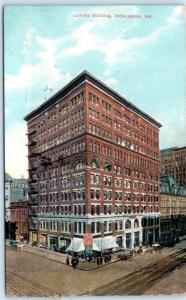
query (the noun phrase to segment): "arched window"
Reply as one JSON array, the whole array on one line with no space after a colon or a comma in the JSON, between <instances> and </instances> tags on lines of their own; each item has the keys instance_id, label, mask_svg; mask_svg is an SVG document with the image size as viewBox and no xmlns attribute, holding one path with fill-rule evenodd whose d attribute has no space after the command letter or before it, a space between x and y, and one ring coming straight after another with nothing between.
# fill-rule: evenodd
<instances>
[{"instance_id":1,"label":"arched window","mask_svg":"<svg viewBox=\"0 0 186 300\"><path fill-rule=\"evenodd\" d=\"M74 170L77 171L83 169L84 169L85 166L83 161L79 161L75 163L74 166Z\"/></svg>"},{"instance_id":2,"label":"arched window","mask_svg":"<svg viewBox=\"0 0 186 300\"><path fill-rule=\"evenodd\" d=\"M112 167L110 163L106 162L104 165L104 170L110 172L112 171Z\"/></svg>"},{"instance_id":3,"label":"arched window","mask_svg":"<svg viewBox=\"0 0 186 300\"><path fill-rule=\"evenodd\" d=\"M158 176L155 176L155 181L158 181L159 180Z\"/></svg>"},{"instance_id":4,"label":"arched window","mask_svg":"<svg viewBox=\"0 0 186 300\"><path fill-rule=\"evenodd\" d=\"M135 219L134 224L134 228L138 228L139 226L139 220L137 219Z\"/></svg>"},{"instance_id":5,"label":"arched window","mask_svg":"<svg viewBox=\"0 0 186 300\"><path fill-rule=\"evenodd\" d=\"M131 227L131 221L129 220L127 220L125 224L125 229L130 229Z\"/></svg>"},{"instance_id":6,"label":"arched window","mask_svg":"<svg viewBox=\"0 0 186 300\"><path fill-rule=\"evenodd\" d=\"M91 163L91 167L94 168L98 169L100 166L100 165L97 159L93 159Z\"/></svg>"}]
</instances>

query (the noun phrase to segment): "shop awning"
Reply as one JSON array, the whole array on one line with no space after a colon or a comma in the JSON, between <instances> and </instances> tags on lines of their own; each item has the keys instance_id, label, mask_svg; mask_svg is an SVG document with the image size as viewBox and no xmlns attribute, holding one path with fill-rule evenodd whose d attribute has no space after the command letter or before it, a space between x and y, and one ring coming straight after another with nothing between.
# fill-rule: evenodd
<instances>
[{"instance_id":1,"label":"shop awning","mask_svg":"<svg viewBox=\"0 0 186 300\"><path fill-rule=\"evenodd\" d=\"M115 237L113 236L106 236L108 237L94 239L94 241L97 246L100 250L100 251L104 250L117 248L119 247L115 240Z\"/></svg>"},{"instance_id":2,"label":"shop awning","mask_svg":"<svg viewBox=\"0 0 186 300\"><path fill-rule=\"evenodd\" d=\"M65 250L67 251L80 252L85 250L84 242L83 239L79 238L73 238L71 241L71 243L67 249ZM93 245L92 250L97 251L101 251L101 250L96 244L93 239Z\"/></svg>"},{"instance_id":3,"label":"shop awning","mask_svg":"<svg viewBox=\"0 0 186 300\"><path fill-rule=\"evenodd\" d=\"M94 241L93 243L93 250L96 251L101 251L98 247Z\"/></svg>"},{"instance_id":4,"label":"shop awning","mask_svg":"<svg viewBox=\"0 0 186 300\"><path fill-rule=\"evenodd\" d=\"M83 239L79 238L73 238L71 241L71 243L67 249L66 249L67 251L80 252L85 250L84 243L83 244Z\"/></svg>"}]
</instances>

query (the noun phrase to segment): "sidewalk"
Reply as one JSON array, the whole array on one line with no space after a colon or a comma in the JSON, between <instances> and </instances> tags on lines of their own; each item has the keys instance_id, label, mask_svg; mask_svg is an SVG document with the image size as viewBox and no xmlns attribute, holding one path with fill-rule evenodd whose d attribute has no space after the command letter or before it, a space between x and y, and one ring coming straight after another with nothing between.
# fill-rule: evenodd
<instances>
[{"instance_id":1,"label":"sidewalk","mask_svg":"<svg viewBox=\"0 0 186 300\"><path fill-rule=\"evenodd\" d=\"M49 260L52 260L66 265L66 258L67 254L55 252L51 250L36 247L32 247L32 246L27 244L22 247L21 247L20 251L35 255L40 256ZM76 268L83 271L91 271L100 268L104 267L117 262L121 260L117 256L121 253L116 253L111 255L112 258L110 262L106 263L103 260L103 264L99 266L97 265L97 261L92 261L90 262L84 259L80 259L79 263ZM148 249L144 249L144 252L140 254L136 254L133 256L137 256L139 257L147 254L148 253L152 254L153 252L151 247L146 248ZM69 254L70 262L72 257ZM7 241L6 245L9 246L9 244ZM72 265L71 264L68 266L72 268ZM131 259L129 256L129 260Z\"/></svg>"},{"instance_id":2,"label":"sidewalk","mask_svg":"<svg viewBox=\"0 0 186 300\"><path fill-rule=\"evenodd\" d=\"M55 252L51 250L44 249L36 247L33 247L29 245L24 245L21 251L29 253L35 255L43 257L47 259L55 261L66 265L66 258L67 254ZM106 265L114 263L118 261L116 254L112 255L112 259L111 262L107 263L104 263L104 261L102 266L98 266L96 261L93 261L89 262L86 260L80 258L79 264L77 265L77 269L84 271L89 271L106 266ZM72 257L69 254L70 262ZM68 266L72 268L72 265L71 264Z\"/></svg>"}]
</instances>

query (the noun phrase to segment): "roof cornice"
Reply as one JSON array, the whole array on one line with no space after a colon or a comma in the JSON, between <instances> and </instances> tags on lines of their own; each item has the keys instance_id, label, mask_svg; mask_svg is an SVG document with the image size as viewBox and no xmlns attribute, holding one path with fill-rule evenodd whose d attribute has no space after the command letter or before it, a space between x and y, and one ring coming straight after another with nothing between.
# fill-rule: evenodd
<instances>
[{"instance_id":1,"label":"roof cornice","mask_svg":"<svg viewBox=\"0 0 186 300\"><path fill-rule=\"evenodd\" d=\"M28 121L35 117L41 113L45 110L53 105L66 95L77 86L86 81L88 81L92 83L108 94L110 95L121 103L123 104L135 113L136 113L145 119L149 121L159 128L163 125L157 121L152 117L140 109L117 92L98 79L88 72L88 71L85 70L82 72L72 80L60 90L47 100L38 107L24 117L24 121Z\"/></svg>"}]
</instances>

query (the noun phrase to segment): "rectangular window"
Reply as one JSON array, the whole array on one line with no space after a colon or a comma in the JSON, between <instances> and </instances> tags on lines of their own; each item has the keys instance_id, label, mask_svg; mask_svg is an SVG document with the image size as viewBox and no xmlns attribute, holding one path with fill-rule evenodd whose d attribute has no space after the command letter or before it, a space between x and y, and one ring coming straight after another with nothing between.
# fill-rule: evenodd
<instances>
[{"instance_id":1,"label":"rectangular window","mask_svg":"<svg viewBox=\"0 0 186 300\"><path fill-rule=\"evenodd\" d=\"M96 214L99 215L100 215L100 206L96 206Z\"/></svg>"},{"instance_id":2,"label":"rectangular window","mask_svg":"<svg viewBox=\"0 0 186 300\"><path fill-rule=\"evenodd\" d=\"M96 190L96 199L99 200L100 198L100 191L98 190Z\"/></svg>"},{"instance_id":3,"label":"rectangular window","mask_svg":"<svg viewBox=\"0 0 186 300\"><path fill-rule=\"evenodd\" d=\"M91 190L91 199L94 199L94 190Z\"/></svg>"},{"instance_id":4,"label":"rectangular window","mask_svg":"<svg viewBox=\"0 0 186 300\"><path fill-rule=\"evenodd\" d=\"M101 229L100 222L97 222L97 233L100 233Z\"/></svg>"},{"instance_id":5,"label":"rectangular window","mask_svg":"<svg viewBox=\"0 0 186 300\"><path fill-rule=\"evenodd\" d=\"M95 222L92 222L91 225L91 233L95 233Z\"/></svg>"},{"instance_id":6,"label":"rectangular window","mask_svg":"<svg viewBox=\"0 0 186 300\"><path fill-rule=\"evenodd\" d=\"M104 224L104 232L107 232L107 221L105 221Z\"/></svg>"}]
</instances>

